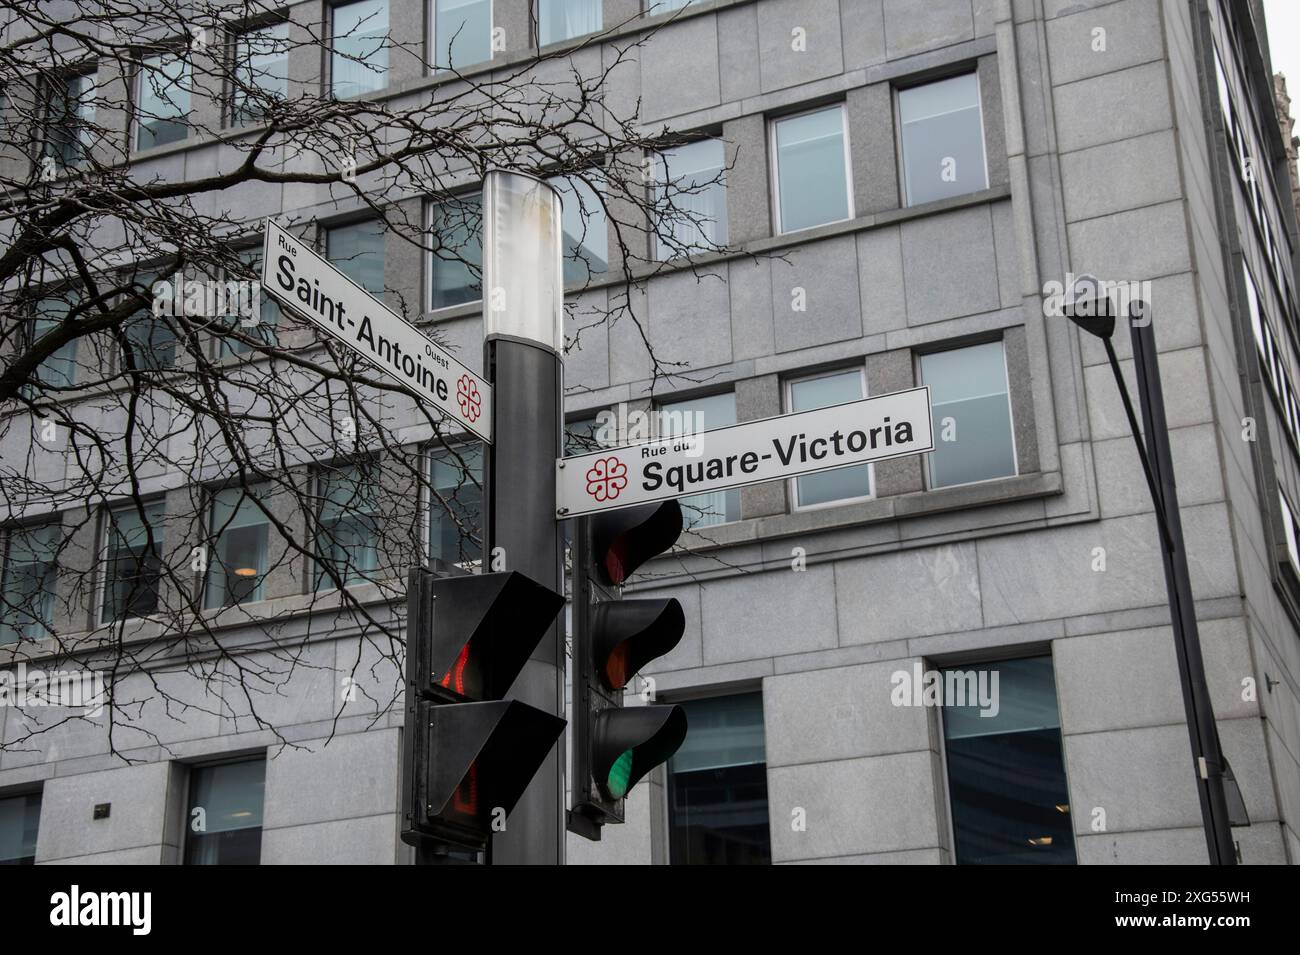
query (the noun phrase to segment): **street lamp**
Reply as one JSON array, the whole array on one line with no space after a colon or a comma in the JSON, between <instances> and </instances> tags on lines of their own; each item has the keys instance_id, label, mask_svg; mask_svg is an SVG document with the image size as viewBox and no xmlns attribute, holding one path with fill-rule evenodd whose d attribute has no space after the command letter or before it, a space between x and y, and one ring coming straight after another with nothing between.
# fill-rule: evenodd
<instances>
[{"instance_id":1,"label":"street lamp","mask_svg":"<svg viewBox=\"0 0 1300 955\"><path fill-rule=\"evenodd\" d=\"M483 269L485 338L506 337L546 348L558 355L563 352L562 206L558 191L541 179L522 173L492 170L487 173L483 187Z\"/></svg>"},{"instance_id":2,"label":"street lamp","mask_svg":"<svg viewBox=\"0 0 1300 955\"><path fill-rule=\"evenodd\" d=\"M1062 302L1063 314L1083 330L1102 341L1127 416L1155 508L1162 544L1162 553L1175 647L1210 863L1235 866L1237 859L1231 826L1250 825L1241 794L1221 747L1206 680L1183 536L1149 302L1134 300L1129 303L1128 314L1143 426L1140 430L1112 341L1117 308L1095 277L1084 276L1074 282L1075 294Z\"/></svg>"}]
</instances>

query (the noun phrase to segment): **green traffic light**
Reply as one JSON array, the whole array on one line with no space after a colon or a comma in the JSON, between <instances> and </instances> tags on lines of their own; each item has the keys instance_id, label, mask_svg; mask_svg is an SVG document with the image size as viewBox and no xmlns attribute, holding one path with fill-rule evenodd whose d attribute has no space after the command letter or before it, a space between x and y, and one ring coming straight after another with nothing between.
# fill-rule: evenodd
<instances>
[{"instance_id":1,"label":"green traffic light","mask_svg":"<svg viewBox=\"0 0 1300 955\"><path fill-rule=\"evenodd\" d=\"M624 797L628 791L633 759L633 754L631 749L624 751L611 766L607 779L607 788L612 798L619 799Z\"/></svg>"}]
</instances>

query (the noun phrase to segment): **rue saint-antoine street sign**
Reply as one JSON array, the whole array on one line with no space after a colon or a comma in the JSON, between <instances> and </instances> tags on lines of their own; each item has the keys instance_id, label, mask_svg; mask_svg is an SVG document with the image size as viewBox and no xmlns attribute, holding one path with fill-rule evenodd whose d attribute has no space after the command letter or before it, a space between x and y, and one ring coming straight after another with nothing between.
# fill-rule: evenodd
<instances>
[{"instance_id":1,"label":"rue saint-antoine street sign","mask_svg":"<svg viewBox=\"0 0 1300 955\"><path fill-rule=\"evenodd\" d=\"M566 458L557 460L557 517L564 518L730 488L932 451L933 445L929 388L922 387L852 402Z\"/></svg>"},{"instance_id":2,"label":"rue saint-antoine street sign","mask_svg":"<svg viewBox=\"0 0 1300 955\"><path fill-rule=\"evenodd\" d=\"M486 442L492 442L492 387L319 255L268 219L265 223L265 240L261 278L263 290L286 306L335 336L386 375Z\"/></svg>"}]
</instances>

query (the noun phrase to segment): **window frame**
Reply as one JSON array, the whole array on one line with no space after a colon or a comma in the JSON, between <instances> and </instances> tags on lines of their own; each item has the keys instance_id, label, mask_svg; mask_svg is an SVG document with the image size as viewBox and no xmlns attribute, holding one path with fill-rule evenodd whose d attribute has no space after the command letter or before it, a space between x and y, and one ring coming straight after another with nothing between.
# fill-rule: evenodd
<instances>
[{"instance_id":1,"label":"window frame","mask_svg":"<svg viewBox=\"0 0 1300 955\"><path fill-rule=\"evenodd\" d=\"M425 477L421 491L421 536L424 564L427 568L436 560L457 568L473 572L483 567L487 549L485 536L482 542L482 553L477 559L449 560L434 554L431 540L433 516L433 494L435 490L433 479L433 468L436 455L440 452L462 453L464 448L478 446L485 460L487 455L486 444L468 433L462 437L450 438L442 442L434 441L425 444L421 454L425 460L422 471ZM480 475L478 489L481 496L487 494L483 479ZM484 505L481 497L479 507L479 522L484 523ZM479 527L480 536L486 533L486 527Z\"/></svg>"},{"instance_id":2,"label":"window frame","mask_svg":"<svg viewBox=\"0 0 1300 955\"><path fill-rule=\"evenodd\" d=\"M1012 398L1011 379L1007 354L1006 340L1004 336L997 337L926 349L914 353L913 379L919 387L926 385L922 367L922 360L925 356L996 343L1001 346L1008 411L1008 421L1011 444L1011 458L1014 470L1011 474L956 484L934 485L932 474L934 451L926 452L922 470L923 488L925 492L946 490L950 488L969 487L1013 479L1021 475L1018 445L1016 439L1014 402Z\"/></svg>"},{"instance_id":3,"label":"window frame","mask_svg":"<svg viewBox=\"0 0 1300 955\"><path fill-rule=\"evenodd\" d=\"M599 427L599 417L602 412L610 410L609 406L602 406L588 411L571 412L564 415L563 427L561 436L563 457L571 457L591 453L595 449L583 449L570 452L568 446L572 427L589 421L594 424L592 440L594 444L600 444L595 440L594 433ZM599 445L603 449L605 445ZM618 445L609 445L613 447Z\"/></svg>"},{"instance_id":4,"label":"window frame","mask_svg":"<svg viewBox=\"0 0 1300 955\"><path fill-rule=\"evenodd\" d=\"M388 291L387 282L387 236L388 232L384 217L368 211L331 221L318 223L316 248L320 256L342 276L360 288L368 295L384 303L384 293ZM384 286L378 294L367 289L347 272L346 267L349 263L345 261L341 263L334 260L330 252L330 237L332 232L369 224L375 225L382 240L381 246L384 266Z\"/></svg>"},{"instance_id":5,"label":"window frame","mask_svg":"<svg viewBox=\"0 0 1300 955\"><path fill-rule=\"evenodd\" d=\"M136 284L143 285L152 295L156 295L156 286L161 282L171 282L178 276L176 271L165 271L171 263L156 262L133 262L127 271L118 271L114 279L118 288L128 290L114 296L114 302L120 302ZM150 363L137 364L137 374L169 375L185 367L190 357L186 351L180 334L172 334L173 344L171 361L163 366ZM131 340L131 325L145 315L151 320L158 321L160 317L153 314L151 308L147 306L130 314L120 322L119 327L122 334ZM110 366L114 374L125 372L124 353L118 342L114 339ZM139 282L142 275L150 276L147 282ZM138 351L141 343L132 340ZM175 320L176 316L163 316ZM181 279L185 280L182 269Z\"/></svg>"},{"instance_id":6,"label":"window frame","mask_svg":"<svg viewBox=\"0 0 1300 955\"><path fill-rule=\"evenodd\" d=\"M560 234L561 256L561 282L566 295L583 292L606 281L615 270L610 247L610 217L607 202L609 198L609 178L603 158L571 172L548 172L542 176L542 181L556 192L561 201ZM579 194L582 189L590 190L595 198L582 221L583 235L579 241L575 257L567 253L567 238L564 229L564 191L571 192L579 201L579 218L583 212L581 204L583 197ZM598 216L605 235L603 254L605 268L599 271L595 270L585 254L593 220ZM582 263L585 274L572 284L563 274L571 265L578 262ZM599 186L593 186L588 179L599 179ZM557 184L557 180L563 180L563 187Z\"/></svg>"},{"instance_id":7,"label":"window frame","mask_svg":"<svg viewBox=\"0 0 1300 955\"><path fill-rule=\"evenodd\" d=\"M764 692L762 682L754 683L745 681L740 683L709 687L701 686L687 687L667 693L660 693L659 702L665 704L677 704L709 701L735 696L758 695L764 718L764 770L771 770L766 719L769 701ZM653 820L657 819L662 828L658 843L662 850L666 864L672 865L673 813L671 786L673 775L670 758L651 772L646 781L659 783L663 790L662 807L660 811L652 814L652 838L654 834ZM769 819L769 865L773 864L771 857L773 853L772 828ZM768 790L769 817L772 794L770 784Z\"/></svg>"},{"instance_id":8,"label":"window frame","mask_svg":"<svg viewBox=\"0 0 1300 955\"><path fill-rule=\"evenodd\" d=\"M62 527L63 511L58 511L35 518L19 521L0 527L0 599L3 599L4 587L8 578L14 534L38 530L45 527ZM0 643L0 646L19 646L25 640L39 640L50 639L55 633L55 617L57 613L58 585L58 565L57 560L60 551L67 542L66 536L60 535L63 541L63 545L56 545L55 558L53 565L55 588L51 596L52 603L50 618L47 625L41 620L42 625L47 632L42 638L27 638L19 634L18 639L11 644Z\"/></svg>"},{"instance_id":9,"label":"window frame","mask_svg":"<svg viewBox=\"0 0 1300 955\"><path fill-rule=\"evenodd\" d=\"M106 595L109 582L109 559L113 530L112 513L135 508L137 503L134 499L115 505L107 505L101 508L97 584L95 588L95 604L93 615L97 627L113 626L150 621L157 616L158 611L145 617L127 616L108 618L104 617ZM145 496L139 500L140 509L147 511L150 506L157 504L163 505L163 521L167 521L166 499L165 494ZM160 571L158 586L158 597L161 604L163 575ZM162 539L154 542L165 548L165 532ZM160 565L165 554L159 553Z\"/></svg>"},{"instance_id":10,"label":"window frame","mask_svg":"<svg viewBox=\"0 0 1300 955\"><path fill-rule=\"evenodd\" d=\"M1287 551L1286 559L1275 558L1275 562L1288 564L1293 575L1300 581L1300 536L1297 532L1297 528L1300 524L1297 520L1296 513L1285 490L1279 484L1277 491L1283 525L1285 543Z\"/></svg>"},{"instance_id":11,"label":"window frame","mask_svg":"<svg viewBox=\"0 0 1300 955\"><path fill-rule=\"evenodd\" d=\"M980 139L984 184L980 189L958 194L958 196L969 196L990 188L990 177L987 133L985 123L983 93L978 66L971 67L913 82L905 82L894 85L891 91L891 101L896 127L896 162L898 170L898 200L901 209L912 209L933 202L939 202L957 197L944 197L916 203L909 202L904 147L904 123L901 99L901 94L906 91L949 80L970 76L975 79L976 103L979 117Z\"/></svg>"},{"instance_id":12,"label":"window frame","mask_svg":"<svg viewBox=\"0 0 1300 955\"><path fill-rule=\"evenodd\" d=\"M425 0L424 7L426 22L425 41L426 45L425 56L426 75L431 77L447 75L453 76L468 70L476 70L492 63L495 59L494 40L496 5L497 0L487 0L489 13L488 28L488 58L463 66L456 67L454 72L450 67L440 67L436 64L437 46L437 5L440 0Z\"/></svg>"},{"instance_id":13,"label":"window frame","mask_svg":"<svg viewBox=\"0 0 1300 955\"><path fill-rule=\"evenodd\" d=\"M69 296L74 300L68 303L68 311L72 312L81 306L79 290L70 284L62 283L56 286L40 288L38 293L24 304L28 313L21 318L23 325L19 337L23 348L31 348L37 340L36 331L37 323L40 319L40 307L42 303L51 300L63 301L65 296ZM32 383L41 387L65 388L70 391L77 391L81 368L77 358L81 351L82 335L61 347L72 346L71 353L67 358L71 363L71 371L67 385L61 385L42 380L39 376L40 369L49 361L58 360L59 352L52 354L33 370Z\"/></svg>"},{"instance_id":14,"label":"window frame","mask_svg":"<svg viewBox=\"0 0 1300 955\"><path fill-rule=\"evenodd\" d=\"M43 104L44 130L41 136L40 158L52 157L55 161L58 172L65 175L88 165L94 144L82 146L81 139L83 130L75 129L73 139L80 150L84 148L85 154L75 162L65 163L62 155L56 152L52 137L59 118L54 116L56 96L61 104L66 102L68 85L74 81L90 78L90 89L97 116L100 96L99 63L97 58L92 58L58 71L59 88L48 87ZM73 123L80 123L80 117L73 114Z\"/></svg>"},{"instance_id":15,"label":"window frame","mask_svg":"<svg viewBox=\"0 0 1300 955\"><path fill-rule=\"evenodd\" d=\"M860 375L861 395L855 401L870 397L866 370L865 363L825 369L814 372L795 375L782 380L783 415L794 413L793 404L793 386L798 383L836 376L855 371ZM877 484L874 472L874 461L862 462L868 469L869 491L867 495L845 498L814 504L800 504L798 493L798 480L806 474L787 479L790 513L814 511L860 503L876 499ZM828 473L862 465L847 465L843 468L832 468L810 473Z\"/></svg>"},{"instance_id":16,"label":"window frame","mask_svg":"<svg viewBox=\"0 0 1300 955\"><path fill-rule=\"evenodd\" d=\"M856 207L854 195L852 161L847 105L843 100L832 103L768 117L768 146L770 161L770 199L774 236L791 235L854 220L856 216ZM804 116L836 109L840 113L842 141L845 165L845 187L847 202L847 217L787 231L781 221L781 205L779 155L776 134L777 126L782 122Z\"/></svg>"},{"instance_id":17,"label":"window frame","mask_svg":"<svg viewBox=\"0 0 1300 955\"><path fill-rule=\"evenodd\" d=\"M733 382L731 387L692 394L686 397L669 395L654 400L650 409L651 416L652 442L686 435L666 435L663 430L663 416L667 405L690 404L723 396L732 396L733 424L708 427L689 434L703 434L707 432L735 426L742 423L735 414L737 397ZM691 523L688 515L683 511L683 526L686 531L694 532L736 523L743 520L743 508L739 494L743 486L680 495L680 500L706 497L712 494L726 494L732 491L737 492L737 515L731 518L724 512L721 519L710 522L697 521Z\"/></svg>"},{"instance_id":18,"label":"window frame","mask_svg":"<svg viewBox=\"0 0 1300 955\"><path fill-rule=\"evenodd\" d=\"M258 325L246 327L241 325L238 316L233 323L240 327L248 337L254 337L249 333L263 326L261 311L268 304L274 305L280 313L263 345L270 348L280 348L279 334L283 329L280 320L285 317L284 309L276 298L265 291L263 286L258 295L266 301L258 303ZM242 352L234 353L226 353L226 349L232 340L223 335L215 334L209 330L207 335L211 340L209 358L216 362L253 359L264 357L263 353L256 352L251 346ZM254 241L232 245L229 250L236 256L241 258L255 251L260 255L263 251L263 244ZM233 278L230 270L222 268L220 278L213 280L222 282L241 281L237 278ZM207 316L209 329L221 317ZM260 274L257 280L260 287Z\"/></svg>"},{"instance_id":19,"label":"window frame","mask_svg":"<svg viewBox=\"0 0 1300 955\"><path fill-rule=\"evenodd\" d=\"M715 184L722 192L722 207L723 217L720 222L715 220L715 228L720 226L726 237L718 249L702 249L690 252L675 252L668 257L663 253L672 251L663 248L658 216L652 224L651 256L654 263L685 263L700 256L717 255L724 253L730 244L730 230L729 211L727 207L729 168L727 164L726 141L720 133L707 133L698 131L691 134L682 142L670 146L666 145L656 148L653 154L654 178L651 184L654 192L652 207L658 207L662 192L666 191L668 183L667 164L664 158L666 152L715 141L722 147L722 162L718 169L722 176L722 181ZM691 0L687 0L688 7Z\"/></svg>"},{"instance_id":20,"label":"window frame","mask_svg":"<svg viewBox=\"0 0 1300 955\"><path fill-rule=\"evenodd\" d=\"M642 0L641 11L643 16L648 17L666 16L688 8L699 3L706 2L706 0ZM669 7L667 3L674 3L677 5Z\"/></svg>"},{"instance_id":21,"label":"window frame","mask_svg":"<svg viewBox=\"0 0 1300 955\"><path fill-rule=\"evenodd\" d=\"M236 120L235 88L231 78L239 68L239 43L247 34L284 24L292 30L293 24L286 10L277 10L225 27L225 64L228 74L222 97L222 127L228 129L248 130L263 124L261 118L240 125ZM292 49L292 37L287 40L290 46L286 53L287 58ZM290 74L287 78L287 87L293 82ZM291 92L286 87L286 96Z\"/></svg>"},{"instance_id":22,"label":"window frame","mask_svg":"<svg viewBox=\"0 0 1300 955\"><path fill-rule=\"evenodd\" d=\"M384 579L380 565L382 554L380 543L383 537L382 524L383 516L380 507L382 495L381 462L375 455L361 454L331 462L319 462L310 469L311 492L316 499L313 516L313 525L309 530L315 554L308 561L305 594L328 594L379 583ZM358 476L368 479L375 491L376 511L368 516L377 525L374 545L376 565L372 576L360 572L353 580L339 572L343 580L342 588L335 586L325 571L321 553L323 522L322 517L327 502L326 495L328 477L353 469L360 471L368 469L368 473ZM338 571L347 570L349 564L356 571L355 565L350 554L343 568L334 568Z\"/></svg>"},{"instance_id":23,"label":"window frame","mask_svg":"<svg viewBox=\"0 0 1300 955\"><path fill-rule=\"evenodd\" d=\"M38 796L37 829L37 841L33 848L32 865L34 865L39 856L38 851L40 846L41 826L41 811L44 807L44 782L38 782L33 784L21 784L11 787L0 789L0 800L19 799L26 799L34 796ZM16 867L20 865L24 866L28 863L13 863Z\"/></svg>"},{"instance_id":24,"label":"window frame","mask_svg":"<svg viewBox=\"0 0 1300 955\"><path fill-rule=\"evenodd\" d=\"M975 670L982 668L991 669L1002 664L1045 657L1050 658L1052 666L1057 717L1057 729L1061 739L1061 763L1067 793L1071 792L1070 770L1064 749L1065 730L1061 704L1060 682L1057 678L1055 654L1050 644L1029 643L988 650L975 655L960 654L952 658L942 655L937 659L922 655L922 670L939 672L961 668ZM939 705L934 706L939 750L943 823L946 827L950 859L949 864L955 866L960 865L957 859L956 829L948 751L948 743L942 680ZM1082 864L1079 858L1079 837L1071 825L1071 832L1076 866Z\"/></svg>"},{"instance_id":25,"label":"window frame","mask_svg":"<svg viewBox=\"0 0 1300 955\"><path fill-rule=\"evenodd\" d=\"M479 272L480 294L478 298L452 305L433 306L433 261L435 254L432 250L421 248L422 285L422 313L433 315L449 312L454 309L467 308L483 302L482 290L483 272L483 265L480 261ZM437 207L449 203L462 202L477 197L480 208L480 238L481 260L484 254L482 250L483 234L482 183L452 192L442 199L428 195L424 196L422 220L422 235L428 237L432 227L433 210Z\"/></svg>"},{"instance_id":26,"label":"window frame","mask_svg":"<svg viewBox=\"0 0 1300 955\"><path fill-rule=\"evenodd\" d=\"M558 40L553 40L543 46L540 38L541 28L541 5L544 0L529 0L533 47L534 51L545 48L573 42L583 37L597 36L605 31L603 0L592 0L600 14L601 23L594 32L577 34Z\"/></svg>"},{"instance_id":27,"label":"window frame","mask_svg":"<svg viewBox=\"0 0 1300 955\"><path fill-rule=\"evenodd\" d=\"M190 820L191 805L194 795L194 783L196 771L249 762L260 762L264 763L262 809L263 825L258 827L261 835L265 836L266 790L265 766L269 762L266 749L239 755L220 755L185 763L185 779L183 797L180 803L184 808L182 825L185 836L179 851L178 865L186 866L190 840L194 834L189 824ZM258 864L261 865L262 846L259 841L259 855Z\"/></svg>"},{"instance_id":28,"label":"window frame","mask_svg":"<svg viewBox=\"0 0 1300 955\"><path fill-rule=\"evenodd\" d=\"M283 491L273 476L242 484L236 481L203 486L204 502L201 520L204 545L208 548L204 570L196 573L199 580L197 598L202 614L221 614L236 608L264 602L275 598L266 594L266 583L276 566L271 560L273 544L278 534L271 519L258 504L268 507L270 499ZM250 502L264 521L267 531L264 557L268 566L257 584L263 591L259 596L240 601L225 602L209 605L209 590L215 569L221 562L218 556L222 531L218 529L214 516L218 496L227 491L241 491L243 499L235 507L231 515L232 520L246 501ZM290 565L286 559L279 564L283 568ZM265 494L265 498L258 498L259 489ZM225 531L236 529L227 525Z\"/></svg>"},{"instance_id":29,"label":"window frame","mask_svg":"<svg viewBox=\"0 0 1300 955\"><path fill-rule=\"evenodd\" d=\"M336 54L335 47L335 14L336 10L364 0L326 0L322 5L324 24L322 32L325 38L325 43L322 51L324 63L322 74L321 90L324 97L340 102L353 102L379 95L386 90L391 90L391 76L392 68L391 55L384 69L385 82L380 87L343 97L338 96L335 91L334 60ZM388 24L387 45L384 52L391 54L394 42L392 32L393 0L384 0Z\"/></svg>"},{"instance_id":30,"label":"window frame","mask_svg":"<svg viewBox=\"0 0 1300 955\"><path fill-rule=\"evenodd\" d=\"M128 156L149 153L169 147L179 148L192 140L191 131L188 127L183 138L169 142L145 147L140 146L142 90L146 72L145 61L158 57L177 56L185 62L189 83L190 107L183 115L183 121L188 123L195 111L193 99L195 95L193 65L188 56L188 44L181 39L168 42L136 51L138 62L132 71L129 96L130 118L128 125Z\"/></svg>"}]
</instances>

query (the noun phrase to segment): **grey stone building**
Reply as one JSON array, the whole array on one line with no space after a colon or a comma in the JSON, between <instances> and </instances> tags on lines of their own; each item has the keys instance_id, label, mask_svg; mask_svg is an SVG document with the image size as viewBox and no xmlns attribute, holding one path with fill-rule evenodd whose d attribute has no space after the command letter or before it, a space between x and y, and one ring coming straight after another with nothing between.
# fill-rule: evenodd
<instances>
[{"instance_id":1,"label":"grey stone building","mask_svg":"<svg viewBox=\"0 0 1300 955\"><path fill-rule=\"evenodd\" d=\"M1252 822L1234 831L1244 864L1300 860L1300 420L1294 212L1275 108L1262 6L1224 0L680 0L642 12L640 0L542 0L533 31L528 0L361 0L383 9L392 30L420 31L454 6L503 29L508 63L544 44L568 44L584 70L609 59L617 37L657 31L614 75L645 125L701 134L666 160L691 173L726 168L725 184L700 198L728 254L662 266L632 289L660 359L688 363L692 374L652 384L649 358L628 322L585 328L566 358L567 416L577 434L602 410L699 411L710 428L927 384L933 392L936 452L688 500L693 528L637 591L678 597L687 614L685 639L646 672L655 699L686 705L691 727L684 748L629 796L628 821L594 844L570 835L568 862L1193 863L1206 861L1152 506L1103 349L1045 307L1045 288L1083 273L1139 286L1152 305L1202 644L1220 733ZM0 856L46 862L174 862L205 857L185 823L194 804L240 806L227 840L263 863L409 862L398 837L401 709L371 719L386 676L351 662L367 649L335 632L274 702L289 748L242 716L237 698L153 726L166 746L142 745L127 766L84 723L43 735L37 750L0 753ZM480 362L480 304L441 297L438 267L399 244L356 235L356 219L310 187L240 189L232 198L251 226L268 213L317 216L330 241L378 242L381 283L418 302L471 366ZM927 705L918 682L927 671L974 674L978 705ZM397 57L376 96L436 95L451 80ZM141 149L136 161L202 170L220 144L185 141ZM571 326L624 291L613 281L592 283L574 304ZM339 672L377 683L334 722ZM324 24L350 4L292 3L293 23ZM592 259L612 263L619 250L597 230L587 232ZM292 62L291 83L320 82L320 63ZM268 585L267 601L295 600L288 580ZM19 716L0 707L0 732L14 739ZM1126 334L1115 339L1130 377ZM583 36L621 24L597 44Z\"/></svg>"}]
</instances>

